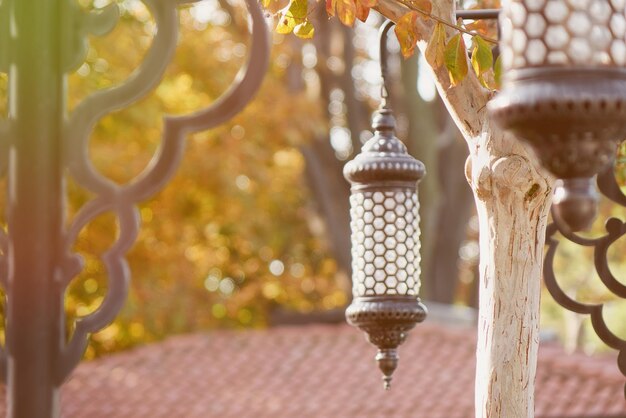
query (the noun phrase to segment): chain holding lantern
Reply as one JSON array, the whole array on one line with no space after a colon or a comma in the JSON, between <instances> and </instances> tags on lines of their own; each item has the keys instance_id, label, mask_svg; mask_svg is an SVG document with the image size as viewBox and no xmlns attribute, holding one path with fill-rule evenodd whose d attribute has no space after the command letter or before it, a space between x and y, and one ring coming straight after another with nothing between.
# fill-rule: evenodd
<instances>
[{"instance_id":1,"label":"chain holding lantern","mask_svg":"<svg viewBox=\"0 0 626 418\"><path fill-rule=\"evenodd\" d=\"M426 174L423 164L409 155L406 146L394 135L395 119L387 105L385 81L386 73L386 35L394 23L388 20L382 27L380 33L381 52L380 56L383 81L381 106L375 114L373 122L374 136L364 145L360 154L345 166L344 175L351 184L351 210L353 289L353 300L346 312L348 322L364 331L369 341L378 348L376 360L383 374L384 387L389 390L392 375L398 364L398 346L405 340L407 332L426 318L426 308L420 302L418 296L420 281L419 205L416 188L417 182Z\"/></svg>"}]
</instances>

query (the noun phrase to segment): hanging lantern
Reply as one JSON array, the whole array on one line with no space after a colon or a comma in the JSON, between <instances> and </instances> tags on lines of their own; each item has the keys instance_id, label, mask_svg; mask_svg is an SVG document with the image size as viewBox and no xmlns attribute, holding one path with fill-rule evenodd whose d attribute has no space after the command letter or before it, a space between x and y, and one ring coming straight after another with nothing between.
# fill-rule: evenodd
<instances>
[{"instance_id":1,"label":"hanging lantern","mask_svg":"<svg viewBox=\"0 0 626 418\"><path fill-rule=\"evenodd\" d=\"M426 309L418 300L420 266L419 209L416 186L425 173L423 164L409 155L405 146L394 134L395 121L390 110L384 104L376 114L373 122L374 136L364 145L360 154L345 166L344 175L351 184L351 227L353 283L353 301L345 313L348 322L364 331L369 341L379 349L376 359L383 374L384 385L387 390L398 361L397 349L406 337L406 333L426 317Z\"/></svg>"},{"instance_id":2,"label":"hanging lantern","mask_svg":"<svg viewBox=\"0 0 626 418\"><path fill-rule=\"evenodd\" d=\"M588 227L595 217L598 200L593 177L611 166L619 142L626 138L626 42L625 1L618 0L506 0L500 18L503 77L502 90L489 105L490 113L499 124L532 145L545 168L557 178L553 206L557 215L574 231Z\"/></svg>"},{"instance_id":3,"label":"hanging lantern","mask_svg":"<svg viewBox=\"0 0 626 418\"><path fill-rule=\"evenodd\" d=\"M378 348L376 359L383 374L385 388L389 388L392 374L398 363L397 348L404 340L408 331L425 318L427 309L418 300L420 266L419 213L416 185L425 173L423 164L409 155L406 148L394 134L395 121L389 109L381 108L375 116L373 126L375 134L363 147L362 152L345 166L344 175L351 184L351 210L353 289L353 301L346 312L348 322L366 332L368 340Z\"/></svg>"}]
</instances>

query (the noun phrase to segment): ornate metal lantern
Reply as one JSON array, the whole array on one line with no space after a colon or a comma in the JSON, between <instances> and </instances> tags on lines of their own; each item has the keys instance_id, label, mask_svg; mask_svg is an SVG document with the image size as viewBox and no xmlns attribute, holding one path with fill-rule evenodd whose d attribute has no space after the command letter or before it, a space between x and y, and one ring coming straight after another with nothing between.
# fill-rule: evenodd
<instances>
[{"instance_id":1,"label":"ornate metal lantern","mask_svg":"<svg viewBox=\"0 0 626 418\"><path fill-rule=\"evenodd\" d=\"M378 348L376 359L383 374L384 385L387 390L398 361L397 348L404 340L408 331L425 318L426 310L418 298L420 269L419 208L416 186L425 173L424 165L409 155L405 146L394 134L395 120L383 94L383 102L373 119L374 136L364 145L360 154L345 166L344 175L351 184L351 210L353 289L354 300L345 313L348 322L366 332L368 340ZM394 23L388 21L381 30L381 65L384 78L385 66L384 42L386 33Z\"/></svg>"},{"instance_id":2,"label":"ornate metal lantern","mask_svg":"<svg viewBox=\"0 0 626 418\"><path fill-rule=\"evenodd\" d=\"M612 163L618 143L626 137L626 49L625 36L626 32L625 3L620 0L511 0L504 2L500 19L503 78L502 92L490 103L490 112L497 122L532 145L544 166L558 178L554 198L554 211L573 230L585 229L592 221L596 213L597 196L592 178Z\"/></svg>"}]
</instances>

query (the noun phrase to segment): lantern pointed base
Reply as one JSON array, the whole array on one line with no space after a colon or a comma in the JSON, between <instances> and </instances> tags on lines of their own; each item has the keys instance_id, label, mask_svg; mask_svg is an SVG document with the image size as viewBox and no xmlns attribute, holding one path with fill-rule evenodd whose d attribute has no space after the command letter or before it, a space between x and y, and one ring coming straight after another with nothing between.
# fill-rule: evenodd
<instances>
[{"instance_id":1,"label":"lantern pointed base","mask_svg":"<svg viewBox=\"0 0 626 418\"><path fill-rule=\"evenodd\" d=\"M408 332L418 323L423 321L427 314L426 308L415 296L372 296L355 298L346 311L346 316L348 323L359 328L366 333L366 337L369 342L378 348L378 352L375 358L383 375L384 388L388 390L399 359L397 351L398 346L404 342Z\"/></svg>"},{"instance_id":2,"label":"lantern pointed base","mask_svg":"<svg viewBox=\"0 0 626 418\"><path fill-rule=\"evenodd\" d=\"M560 179L556 181L553 202L553 216L567 225L573 232L589 229L597 215L597 211L599 197L596 191L594 178L577 178L573 179Z\"/></svg>"},{"instance_id":3,"label":"lantern pointed base","mask_svg":"<svg viewBox=\"0 0 626 418\"><path fill-rule=\"evenodd\" d=\"M398 363L399 357L397 353L397 349L379 349L377 354L375 358L381 371L383 372L383 381L385 390L389 390L391 386L392 376L393 373L397 367Z\"/></svg>"}]
</instances>

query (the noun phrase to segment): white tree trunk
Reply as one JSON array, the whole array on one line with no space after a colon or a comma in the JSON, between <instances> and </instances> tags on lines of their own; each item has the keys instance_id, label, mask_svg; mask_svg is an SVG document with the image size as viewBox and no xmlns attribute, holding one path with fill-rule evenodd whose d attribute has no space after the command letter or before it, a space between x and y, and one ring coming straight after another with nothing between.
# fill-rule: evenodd
<instances>
[{"instance_id":1,"label":"white tree trunk","mask_svg":"<svg viewBox=\"0 0 626 418\"><path fill-rule=\"evenodd\" d=\"M546 223L551 191L546 180L538 176L527 156L519 153L497 157L486 148L479 145L471 154L467 165L469 180L475 195L480 227L480 274L478 335L476 357L475 406L477 418L530 418L534 416L534 385L538 344L540 284Z\"/></svg>"},{"instance_id":2,"label":"white tree trunk","mask_svg":"<svg viewBox=\"0 0 626 418\"><path fill-rule=\"evenodd\" d=\"M434 68L434 73L439 93L466 140L470 151L466 166L467 179L474 193L480 223L480 293L475 394L475 418L529 418L534 416L534 387L538 342L540 286L546 224L551 198L552 180L539 169L535 157L512 136L502 131L489 120L485 106L492 93L483 88L471 71L467 78L457 86L450 86L446 68ZM395 21L409 10L396 0L379 0L378 11ZM442 17L455 15L453 1L441 0L433 3L433 14ZM417 46L424 52L433 27L432 21L418 21L421 39Z\"/></svg>"}]
</instances>

